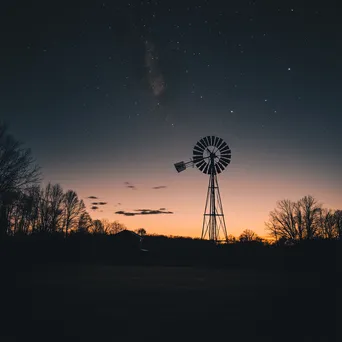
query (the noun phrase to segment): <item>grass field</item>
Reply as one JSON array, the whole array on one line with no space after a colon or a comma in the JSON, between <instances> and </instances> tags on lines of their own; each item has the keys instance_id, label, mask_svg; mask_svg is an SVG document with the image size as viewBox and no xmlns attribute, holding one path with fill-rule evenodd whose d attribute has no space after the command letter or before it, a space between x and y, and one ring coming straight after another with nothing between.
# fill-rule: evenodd
<instances>
[{"instance_id":1,"label":"grass field","mask_svg":"<svg viewBox=\"0 0 342 342\"><path fill-rule=\"evenodd\" d=\"M148 341L152 340L165 341L211 341L219 338L228 341L335 341L337 332L336 323L336 289L320 273L310 272L279 272L248 270L214 270L174 267L129 267L89 265L47 265L33 267L25 271L16 272L16 287L7 294L6 317L2 330L4 341L43 339L47 341Z\"/></svg>"}]
</instances>

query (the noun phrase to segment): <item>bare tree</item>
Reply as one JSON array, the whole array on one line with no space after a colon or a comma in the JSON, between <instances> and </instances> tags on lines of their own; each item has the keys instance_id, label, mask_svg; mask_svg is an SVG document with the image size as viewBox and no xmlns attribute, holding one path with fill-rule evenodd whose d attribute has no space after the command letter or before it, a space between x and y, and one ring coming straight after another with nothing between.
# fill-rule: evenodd
<instances>
[{"instance_id":1,"label":"bare tree","mask_svg":"<svg viewBox=\"0 0 342 342\"><path fill-rule=\"evenodd\" d=\"M266 223L267 230L270 232L271 236L277 240L282 239L291 240L295 240L298 238L298 234L295 217L296 204L290 200L285 199L277 202L277 208L273 211L270 212L269 222Z\"/></svg>"},{"instance_id":2,"label":"bare tree","mask_svg":"<svg viewBox=\"0 0 342 342\"><path fill-rule=\"evenodd\" d=\"M319 219L322 208L314 197L310 195L303 197L298 203L301 208L304 221L304 225L305 237L307 239L311 239L315 237L317 235L319 227Z\"/></svg>"},{"instance_id":3,"label":"bare tree","mask_svg":"<svg viewBox=\"0 0 342 342\"><path fill-rule=\"evenodd\" d=\"M242 242L247 242L256 241L258 237L258 235L253 231L249 229L245 229L239 237L239 241Z\"/></svg>"},{"instance_id":4,"label":"bare tree","mask_svg":"<svg viewBox=\"0 0 342 342\"><path fill-rule=\"evenodd\" d=\"M290 200L283 200L278 202L275 210L271 211L269 220L266 224L266 228L269 232L271 236L277 240L282 239L295 241L294 240L312 239L318 235L320 224L320 215L322 208L314 197L309 195L304 197L297 202L293 202Z\"/></svg>"},{"instance_id":5,"label":"bare tree","mask_svg":"<svg viewBox=\"0 0 342 342\"><path fill-rule=\"evenodd\" d=\"M40 231L49 232L56 232L62 229L64 209L62 204L64 196L63 191L59 184L52 185L50 182L41 192L40 205Z\"/></svg>"},{"instance_id":6,"label":"bare tree","mask_svg":"<svg viewBox=\"0 0 342 342\"><path fill-rule=\"evenodd\" d=\"M7 133L7 126L0 122L0 194L3 194L9 191L18 191L37 183L40 178L39 168L31 155L31 149L23 148L21 143L13 138L12 136Z\"/></svg>"},{"instance_id":7,"label":"bare tree","mask_svg":"<svg viewBox=\"0 0 342 342\"><path fill-rule=\"evenodd\" d=\"M95 234L102 234L104 233L104 229L103 224L100 219L99 221L98 219L93 221L93 228L92 232Z\"/></svg>"},{"instance_id":8,"label":"bare tree","mask_svg":"<svg viewBox=\"0 0 342 342\"><path fill-rule=\"evenodd\" d=\"M115 234L121 231L126 229L125 225L122 224L117 221L111 222L107 219L104 219L100 220L94 220L93 223L93 233L98 234L114 235Z\"/></svg>"},{"instance_id":9,"label":"bare tree","mask_svg":"<svg viewBox=\"0 0 342 342\"><path fill-rule=\"evenodd\" d=\"M342 210L336 210L334 214L335 218L336 227L337 233L339 239L342 240Z\"/></svg>"},{"instance_id":10,"label":"bare tree","mask_svg":"<svg viewBox=\"0 0 342 342\"><path fill-rule=\"evenodd\" d=\"M9 208L13 203L10 201L14 198L13 193L17 194L21 192L25 189L35 184L39 181L40 175L39 169L31 155L31 149L23 148L21 143L13 138L7 131L7 126L0 122L0 234L4 235L8 232L10 227L9 216Z\"/></svg>"},{"instance_id":11,"label":"bare tree","mask_svg":"<svg viewBox=\"0 0 342 342\"><path fill-rule=\"evenodd\" d=\"M318 232L317 234L321 237L325 239L334 239L338 237L338 233L336 221L336 216L334 212L332 210L328 209L323 209L320 211L319 218L319 227Z\"/></svg>"},{"instance_id":12,"label":"bare tree","mask_svg":"<svg viewBox=\"0 0 342 342\"><path fill-rule=\"evenodd\" d=\"M76 228L76 226L80 224L79 223L81 215L85 213L85 207L84 202L79 200L77 195L75 191L69 190L64 194L63 201L65 212L64 211L65 218L64 216L63 232L65 229L65 236L67 236L70 229Z\"/></svg>"}]
</instances>

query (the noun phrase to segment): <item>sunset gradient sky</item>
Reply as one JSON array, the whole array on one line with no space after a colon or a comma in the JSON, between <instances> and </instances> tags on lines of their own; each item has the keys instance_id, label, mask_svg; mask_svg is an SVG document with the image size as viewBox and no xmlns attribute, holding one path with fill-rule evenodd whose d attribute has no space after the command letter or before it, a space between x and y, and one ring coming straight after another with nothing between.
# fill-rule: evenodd
<instances>
[{"instance_id":1,"label":"sunset gradient sky","mask_svg":"<svg viewBox=\"0 0 342 342\"><path fill-rule=\"evenodd\" d=\"M219 177L228 234L239 235L246 227L265 237L264 224L277 201L286 198L296 200L310 193L326 206L333 209L342 208L341 113L341 47L338 34L339 19L333 6L326 2L324 8L314 1L201 1L124 1L102 2L89 0L80 2L60 2L53 6L50 2L36 1L32 5L20 0L4 4L0 15L2 32L8 32L3 40L0 58L0 118L8 123L13 134L31 148L44 173L44 182L60 183L65 190L73 189L84 199L93 218L106 218L122 222L130 229L144 228L150 233L199 237L209 177L192 168L178 174L172 165L176 162L190 160L194 144L203 136L215 135L225 139L232 151L232 162ZM165 208L174 214L126 216L115 214L116 211L133 211L140 208L155 209ZM108 203L95 211L91 209L90 195Z\"/></svg>"}]
</instances>

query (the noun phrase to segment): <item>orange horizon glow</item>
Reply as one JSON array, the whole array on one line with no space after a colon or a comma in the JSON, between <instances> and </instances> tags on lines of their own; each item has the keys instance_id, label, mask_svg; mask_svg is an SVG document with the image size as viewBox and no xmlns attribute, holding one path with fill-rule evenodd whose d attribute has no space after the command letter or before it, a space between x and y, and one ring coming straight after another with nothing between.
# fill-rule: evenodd
<instances>
[{"instance_id":1,"label":"orange horizon glow","mask_svg":"<svg viewBox=\"0 0 342 342\"><path fill-rule=\"evenodd\" d=\"M78 175L57 173L49 172L51 183L61 183L64 190L71 189L75 190L85 203L88 211L93 219L106 219L124 224L128 229L133 230L143 228L150 234L199 238L202 230L203 214L208 184L208 176L201 173L196 169L189 169L178 174L169 164L164 164L156 176L151 176L150 170L135 172L130 169L117 170L112 173L105 170L102 175L95 178L85 172L82 177ZM243 168L231 165L218 178L228 234L237 237L246 229L250 229L263 238L267 238L268 234L265 228L265 223L268 219L270 211L276 207L277 201L286 198L293 200L298 200L304 196L310 194L317 198L326 208L337 209L342 207L341 191L328 179L320 179L319 174L304 178L294 173L289 173L284 170L273 172L265 170L254 170L248 167ZM168 214L127 216L115 214L118 210L133 211L140 208L155 209L165 208L174 214ZM105 201L107 205L100 207L100 211L94 211L90 210L92 201ZM126 187L125 181L135 184L136 191ZM97 196L98 200L86 199L91 195ZM156 186L167 186L159 190L151 189Z\"/></svg>"}]
</instances>

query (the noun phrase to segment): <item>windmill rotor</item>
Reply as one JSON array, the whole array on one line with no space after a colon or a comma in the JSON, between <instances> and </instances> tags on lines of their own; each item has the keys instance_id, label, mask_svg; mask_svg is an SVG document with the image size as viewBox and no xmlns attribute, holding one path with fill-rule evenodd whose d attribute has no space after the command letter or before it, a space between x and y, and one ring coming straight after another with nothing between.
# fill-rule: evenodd
<instances>
[{"instance_id":1,"label":"windmill rotor","mask_svg":"<svg viewBox=\"0 0 342 342\"><path fill-rule=\"evenodd\" d=\"M193 150L193 162L196 167L202 172L209 175L212 171L215 174L219 174L227 167L231 160L231 151L227 143L223 141L223 139L213 136L207 136L198 141L195 146Z\"/></svg>"}]
</instances>

